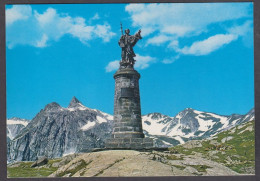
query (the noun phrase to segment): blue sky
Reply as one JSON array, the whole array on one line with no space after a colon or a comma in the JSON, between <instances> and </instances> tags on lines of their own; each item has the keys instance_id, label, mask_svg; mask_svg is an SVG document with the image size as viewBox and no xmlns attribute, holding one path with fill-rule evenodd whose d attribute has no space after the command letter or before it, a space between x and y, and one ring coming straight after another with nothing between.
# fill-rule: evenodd
<instances>
[{"instance_id":1,"label":"blue sky","mask_svg":"<svg viewBox=\"0 0 260 181\"><path fill-rule=\"evenodd\" d=\"M141 74L140 87L142 114L157 112L172 116L187 108L227 115L234 113L245 114L254 106L253 8L253 3L174 3L170 4L100 4L28 5L6 5L6 53L7 75L7 117L17 117L32 119L47 103L56 102L66 108L72 97L76 96L85 106L113 114L114 81L113 76L119 65L121 50L117 43L120 37L120 21L124 29L129 28L133 34L142 28L142 38L133 49L137 55L135 67Z\"/></svg>"}]
</instances>

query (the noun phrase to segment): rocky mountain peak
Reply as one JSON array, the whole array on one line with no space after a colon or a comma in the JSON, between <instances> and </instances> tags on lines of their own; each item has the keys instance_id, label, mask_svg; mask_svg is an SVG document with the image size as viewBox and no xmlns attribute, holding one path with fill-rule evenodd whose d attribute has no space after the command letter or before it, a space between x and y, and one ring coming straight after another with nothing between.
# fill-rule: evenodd
<instances>
[{"instance_id":1,"label":"rocky mountain peak","mask_svg":"<svg viewBox=\"0 0 260 181\"><path fill-rule=\"evenodd\" d=\"M150 116L151 116L152 119L158 119L162 118L163 115L160 113L151 113L147 115Z\"/></svg>"},{"instance_id":2,"label":"rocky mountain peak","mask_svg":"<svg viewBox=\"0 0 260 181\"><path fill-rule=\"evenodd\" d=\"M194 114L194 112L195 110L191 108L187 108L177 114L181 117L182 117L186 115Z\"/></svg>"},{"instance_id":3,"label":"rocky mountain peak","mask_svg":"<svg viewBox=\"0 0 260 181\"><path fill-rule=\"evenodd\" d=\"M44 109L46 111L54 111L60 109L61 107L58 103L54 102L51 103L46 105Z\"/></svg>"},{"instance_id":4,"label":"rocky mountain peak","mask_svg":"<svg viewBox=\"0 0 260 181\"><path fill-rule=\"evenodd\" d=\"M72 99L73 100L71 100L69 105L68 108L73 108L77 107L82 106L82 104L74 95Z\"/></svg>"},{"instance_id":5,"label":"rocky mountain peak","mask_svg":"<svg viewBox=\"0 0 260 181\"><path fill-rule=\"evenodd\" d=\"M182 112L186 111L184 112L193 112L195 110L191 108L187 108Z\"/></svg>"},{"instance_id":6,"label":"rocky mountain peak","mask_svg":"<svg viewBox=\"0 0 260 181\"><path fill-rule=\"evenodd\" d=\"M20 118L16 117L11 117L13 118L9 118L8 120L19 121L30 122L30 120Z\"/></svg>"}]
</instances>

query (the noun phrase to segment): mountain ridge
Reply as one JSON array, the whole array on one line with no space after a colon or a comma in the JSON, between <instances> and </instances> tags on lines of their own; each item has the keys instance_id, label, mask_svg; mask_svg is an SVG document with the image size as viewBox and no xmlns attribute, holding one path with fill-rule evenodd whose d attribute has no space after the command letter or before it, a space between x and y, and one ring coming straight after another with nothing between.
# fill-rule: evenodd
<instances>
[{"instance_id":1,"label":"mountain ridge","mask_svg":"<svg viewBox=\"0 0 260 181\"><path fill-rule=\"evenodd\" d=\"M75 97L73 97L68 107L64 108L55 102L48 104L24 127L16 133L18 134L8 138L8 159L10 162L24 160L34 160L39 156L47 156L51 158L60 157L67 154L88 151L94 148L104 147L104 141L111 136L113 125L113 116L98 110L89 108L85 106ZM207 138L238 124L254 119L254 109L250 110L248 114L244 115L233 114L229 116L223 116L212 113L202 112L191 108L187 108L176 115L172 117L158 113L152 113L142 116L143 129L146 137L154 138L155 147L169 147L187 142L188 140L197 139L202 139Z\"/></svg>"}]
</instances>

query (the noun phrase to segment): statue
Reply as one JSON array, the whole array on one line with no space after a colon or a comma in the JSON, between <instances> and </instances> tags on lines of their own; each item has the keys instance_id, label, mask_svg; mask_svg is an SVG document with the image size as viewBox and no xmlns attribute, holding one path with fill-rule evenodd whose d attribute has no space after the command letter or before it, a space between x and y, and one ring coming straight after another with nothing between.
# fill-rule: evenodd
<instances>
[{"instance_id":1,"label":"statue","mask_svg":"<svg viewBox=\"0 0 260 181\"><path fill-rule=\"evenodd\" d=\"M118 43L120 44L118 45L122 48L122 52L121 55L122 59L120 62L120 67L123 68L129 67L133 68L133 66L135 62L134 57L136 56L133 50L133 48L138 41L138 40L142 39L141 34L141 30L140 30L134 35L130 35L130 30L128 29L125 30L125 35L123 34L122 25L121 23L121 29L122 35Z\"/></svg>"},{"instance_id":2,"label":"statue","mask_svg":"<svg viewBox=\"0 0 260 181\"><path fill-rule=\"evenodd\" d=\"M113 130L110 138L106 139L105 144L105 149L114 149L145 150L149 150L153 149L153 138L146 138L143 132L141 112L140 94L139 87L139 83L140 75L134 68L134 64L135 62L134 57L136 56L133 50L133 48L137 42L141 39L141 29L134 35L130 35L130 30L128 29L125 30L125 34L123 34L122 23L121 28L122 35L119 41L119 45L122 49L122 58L120 62L120 66L113 76L115 80L114 107L114 115L113 119L115 124L113 126Z\"/></svg>"}]
</instances>

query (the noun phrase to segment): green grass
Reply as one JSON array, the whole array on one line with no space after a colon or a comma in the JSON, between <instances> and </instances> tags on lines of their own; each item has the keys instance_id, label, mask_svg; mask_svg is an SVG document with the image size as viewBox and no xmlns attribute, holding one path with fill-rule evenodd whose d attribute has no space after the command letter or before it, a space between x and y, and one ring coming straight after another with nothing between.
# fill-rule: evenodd
<instances>
[{"instance_id":1,"label":"green grass","mask_svg":"<svg viewBox=\"0 0 260 181\"><path fill-rule=\"evenodd\" d=\"M171 165L181 170L184 170L186 167L185 166L175 165Z\"/></svg>"},{"instance_id":2,"label":"green grass","mask_svg":"<svg viewBox=\"0 0 260 181\"><path fill-rule=\"evenodd\" d=\"M199 172L206 172L206 169L209 168L213 168L206 165L189 165L189 166L194 168Z\"/></svg>"},{"instance_id":3,"label":"green grass","mask_svg":"<svg viewBox=\"0 0 260 181\"><path fill-rule=\"evenodd\" d=\"M198 147L190 149L185 148L181 145L176 146L172 148L168 148L170 149L170 152L175 152L172 150L174 150L179 153L181 153L187 155L194 155L194 152L205 153L205 155L208 151L208 148L210 148L214 146L214 145L209 144L209 141L205 141L203 142L202 143L202 147Z\"/></svg>"},{"instance_id":4,"label":"green grass","mask_svg":"<svg viewBox=\"0 0 260 181\"><path fill-rule=\"evenodd\" d=\"M21 162L19 167L7 167L7 172L8 178L21 178L38 177L45 177L49 176L49 175L57 170L58 169L50 166L49 168L42 167L40 168L34 167L36 168L31 168L31 166L33 162ZM56 160L52 160L51 163L57 162L56 161ZM50 164L49 162L48 165Z\"/></svg>"},{"instance_id":5,"label":"green grass","mask_svg":"<svg viewBox=\"0 0 260 181\"><path fill-rule=\"evenodd\" d=\"M219 134L217 140L220 141L225 137L229 136L233 136L233 139L229 140L230 141L225 142L225 145L234 147L232 148L234 149L227 150L225 151L225 155L220 154L216 155L220 157L215 161L224 162L226 166L239 173L244 173L244 168L249 167L254 167L255 165L255 133L254 131L245 131L241 134L237 134L246 128L250 126L253 126L253 130L255 129L254 121L247 123L245 127L243 128L238 129L238 127L236 127L236 131L232 134L228 131ZM236 160L238 162L235 164L227 164L225 160L228 155L232 160Z\"/></svg>"},{"instance_id":6,"label":"green grass","mask_svg":"<svg viewBox=\"0 0 260 181\"><path fill-rule=\"evenodd\" d=\"M183 157L178 157L174 155L167 155L166 158L170 160L183 160Z\"/></svg>"},{"instance_id":7,"label":"green grass","mask_svg":"<svg viewBox=\"0 0 260 181\"><path fill-rule=\"evenodd\" d=\"M195 154L195 152L201 153L212 160L223 164L233 170L239 173L245 173L246 167L255 167L255 127L254 120L246 123L244 127L238 129L239 126L236 127L234 133L229 130L222 132L217 135L216 140L220 143L217 146L210 144L210 140L206 140L202 142L202 147L198 147L189 149L184 148L181 144L169 149L171 153L172 152L177 152L182 154L189 155ZM215 155L218 157L209 157L209 151L213 151L215 150L219 151ZM233 139L229 140L224 143L221 142L222 139L227 137L232 135ZM240 134L238 134L246 128L251 126L253 127L253 131L245 131ZM227 160L229 156L234 163L230 164Z\"/></svg>"}]
</instances>

